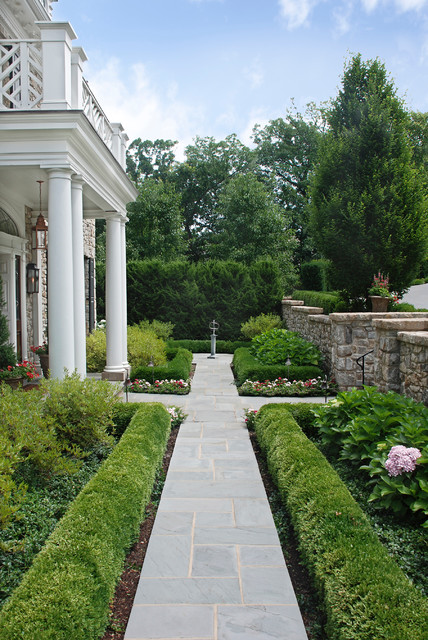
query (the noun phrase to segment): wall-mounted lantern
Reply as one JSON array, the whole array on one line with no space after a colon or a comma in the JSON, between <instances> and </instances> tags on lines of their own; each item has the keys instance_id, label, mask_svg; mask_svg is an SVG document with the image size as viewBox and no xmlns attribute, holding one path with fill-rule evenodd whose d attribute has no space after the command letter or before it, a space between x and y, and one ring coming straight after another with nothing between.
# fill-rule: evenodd
<instances>
[{"instance_id":1,"label":"wall-mounted lantern","mask_svg":"<svg viewBox=\"0 0 428 640\"><path fill-rule=\"evenodd\" d=\"M33 249L47 250L47 231L48 229L46 221L42 214L41 196L41 192L43 181L41 180L36 180L39 184L39 215L37 219L35 227L33 227Z\"/></svg>"},{"instance_id":2,"label":"wall-mounted lantern","mask_svg":"<svg viewBox=\"0 0 428 640\"><path fill-rule=\"evenodd\" d=\"M33 263L27 263L27 294L39 293L39 268Z\"/></svg>"}]
</instances>

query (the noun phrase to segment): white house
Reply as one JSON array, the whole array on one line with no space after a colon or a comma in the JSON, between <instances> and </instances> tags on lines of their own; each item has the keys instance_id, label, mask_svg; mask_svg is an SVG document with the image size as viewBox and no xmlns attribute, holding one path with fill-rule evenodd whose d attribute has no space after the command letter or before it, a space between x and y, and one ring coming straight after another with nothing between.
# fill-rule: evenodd
<instances>
[{"instance_id":1,"label":"white house","mask_svg":"<svg viewBox=\"0 0 428 640\"><path fill-rule=\"evenodd\" d=\"M21 360L28 357L30 344L41 344L44 336L48 335L51 376L62 377L65 369L86 374L85 346L87 327L93 323L94 223L96 218L106 219L106 286L107 364L103 376L114 381L124 379L127 366L126 335L126 261L125 238L126 204L136 198L136 191L125 172L126 135L120 123L110 123L82 75L82 67L87 58L82 48L73 46L76 35L69 22L52 22L51 5L55 0L1 0L0 7L0 271L11 339ZM47 249L37 247L35 230L47 223ZM40 283L38 293L28 293L34 280L33 264L39 269Z\"/></svg>"}]
</instances>

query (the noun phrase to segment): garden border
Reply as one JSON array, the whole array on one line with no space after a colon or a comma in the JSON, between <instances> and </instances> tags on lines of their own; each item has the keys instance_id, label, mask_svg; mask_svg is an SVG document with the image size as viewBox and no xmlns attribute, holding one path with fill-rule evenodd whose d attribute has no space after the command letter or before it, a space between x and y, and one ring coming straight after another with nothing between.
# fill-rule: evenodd
<instances>
[{"instance_id":1,"label":"garden border","mask_svg":"<svg viewBox=\"0 0 428 640\"><path fill-rule=\"evenodd\" d=\"M381 544L364 514L339 477L316 447L304 434L285 405L263 405L255 422L256 434L261 448L266 456L269 470L289 511L298 538L302 556L313 577L327 614L326 632L330 640L357 640L372 638L379 640L424 640L428 635L428 606L426 600L409 581Z\"/></svg>"},{"instance_id":2,"label":"garden border","mask_svg":"<svg viewBox=\"0 0 428 640\"><path fill-rule=\"evenodd\" d=\"M138 532L145 506L150 498L157 470L161 463L170 430L170 415L161 403L144 403L134 416L128 428L112 453L74 501L47 541L31 567L0 613L0 634L3 640L27 640L31 637L40 640L97 640L108 623L109 605L122 570L126 552Z\"/></svg>"}]
</instances>

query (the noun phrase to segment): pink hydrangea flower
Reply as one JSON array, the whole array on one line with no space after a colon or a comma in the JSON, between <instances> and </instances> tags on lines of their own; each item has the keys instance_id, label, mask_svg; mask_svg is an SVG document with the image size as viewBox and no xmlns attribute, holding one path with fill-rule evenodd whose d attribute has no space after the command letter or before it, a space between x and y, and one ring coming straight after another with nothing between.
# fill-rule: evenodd
<instances>
[{"instance_id":1,"label":"pink hydrangea flower","mask_svg":"<svg viewBox=\"0 0 428 640\"><path fill-rule=\"evenodd\" d=\"M402 445L397 445L392 447L388 455L388 458L385 462L385 468L387 469L389 476L395 477L405 472L412 472L416 467L416 460L422 455L418 448L406 447Z\"/></svg>"}]
</instances>

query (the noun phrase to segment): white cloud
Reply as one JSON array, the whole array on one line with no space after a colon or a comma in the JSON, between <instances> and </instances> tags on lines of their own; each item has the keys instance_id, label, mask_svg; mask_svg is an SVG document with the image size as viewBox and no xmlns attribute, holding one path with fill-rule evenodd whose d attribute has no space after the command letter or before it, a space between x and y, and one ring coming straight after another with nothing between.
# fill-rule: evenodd
<instances>
[{"instance_id":1,"label":"white cloud","mask_svg":"<svg viewBox=\"0 0 428 640\"><path fill-rule=\"evenodd\" d=\"M333 15L336 23L336 28L335 30L337 35L341 36L348 32L351 28L351 19L353 8L353 0L348 0L340 7L336 8Z\"/></svg>"},{"instance_id":2,"label":"white cloud","mask_svg":"<svg viewBox=\"0 0 428 640\"><path fill-rule=\"evenodd\" d=\"M286 19L288 28L293 29L301 26L305 24L309 15L312 10L321 0L279 0L279 3L282 16Z\"/></svg>"},{"instance_id":3,"label":"white cloud","mask_svg":"<svg viewBox=\"0 0 428 640\"><path fill-rule=\"evenodd\" d=\"M175 155L182 156L186 145L190 144L197 130L201 128L205 118L204 109L193 101L186 104L178 98L179 88L177 83L173 83L163 91L155 87L145 68L141 63L133 65L127 78L124 77L123 68L117 59L111 58L104 67L92 73L88 66L85 75L89 80L91 89L111 122L121 122L131 142L134 138L151 139L162 138L181 141Z\"/></svg>"},{"instance_id":4,"label":"white cloud","mask_svg":"<svg viewBox=\"0 0 428 640\"><path fill-rule=\"evenodd\" d=\"M362 3L365 9L369 13L375 9L381 4L386 6L394 4L396 8L400 13L410 11L417 10L417 11L428 5L428 0L362 0Z\"/></svg>"},{"instance_id":5,"label":"white cloud","mask_svg":"<svg viewBox=\"0 0 428 640\"><path fill-rule=\"evenodd\" d=\"M244 68L244 76L249 80L251 88L255 89L261 86L264 79L264 75L262 67L260 60L256 59L251 64L251 65Z\"/></svg>"},{"instance_id":6,"label":"white cloud","mask_svg":"<svg viewBox=\"0 0 428 640\"><path fill-rule=\"evenodd\" d=\"M237 132L238 137L241 142L249 147L253 147L254 145L252 138L254 126L257 124L263 128L268 124L270 120L275 119L272 117L267 117L265 109L257 108L251 111L247 119L247 122L241 131Z\"/></svg>"}]
</instances>

